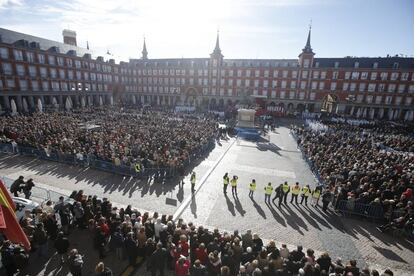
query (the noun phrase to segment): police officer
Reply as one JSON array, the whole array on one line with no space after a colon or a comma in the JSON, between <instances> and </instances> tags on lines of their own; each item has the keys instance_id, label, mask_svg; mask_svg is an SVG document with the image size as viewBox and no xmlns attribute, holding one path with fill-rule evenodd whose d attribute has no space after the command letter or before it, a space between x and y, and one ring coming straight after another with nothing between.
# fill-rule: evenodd
<instances>
[{"instance_id":1,"label":"police officer","mask_svg":"<svg viewBox=\"0 0 414 276\"><path fill-rule=\"evenodd\" d=\"M223 193L226 194L227 194L227 188L230 180L229 179L229 178L227 171L223 177Z\"/></svg>"},{"instance_id":2,"label":"police officer","mask_svg":"<svg viewBox=\"0 0 414 276\"><path fill-rule=\"evenodd\" d=\"M267 186L264 188L265 192L265 202L271 203L270 202L270 198L273 191L273 188L270 181Z\"/></svg>"},{"instance_id":3,"label":"police officer","mask_svg":"<svg viewBox=\"0 0 414 276\"><path fill-rule=\"evenodd\" d=\"M237 195L237 183L238 177L235 175L234 175L230 182L230 183L232 187L232 194L235 195L233 194Z\"/></svg>"},{"instance_id":4,"label":"police officer","mask_svg":"<svg viewBox=\"0 0 414 276\"><path fill-rule=\"evenodd\" d=\"M139 174L141 171L141 164L139 163L135 163L134 169L135 169L136 174Z\"/></svg>"},{"instance_id":5,"label":"police officer","mask_svg":"<svg viewBox=\"0 0 414 276\"><path fill-rule=\"evenodd\" d=\"M278 198L279 199L278 206L281 207L281 204L283 200L283 184L280 184L275 190L275 195L273 199L272 200L272 201L275 205L275 200Z\"/></svg>"},{"instance_id":6,"label":"police officer","mask_svg":"<svg viewBox=\"0 0 414 276\"><path fill-rule=\"evenodd\" d=\"M254 193L254 192L256 189L256 183L255 179L253 179L249 186L249 197L253 197Z\"/></svg>"},{"instance_id":7,"label":"police officer","mask_svg":"<svg viewBox=\"0 0 414 276\"><path fill-rule=\"evenodd\" d=\"M313 204L316 208L318 205L319 200L320 198L321 192L321 188L319 185L318 188L317 186L313 192L312 191Z\"/></svg>"},{"instance_id":8,"label":"police officer","mask_svg":"<svg viewBox=\"0 0 414 276\"><path fill-rule=\"evenodd\" d=\"M295 199L295 203L298 204L298 203L297 199L301 189L300 188L299 184L297 181L294 186L293 186L291 190L292 192L291 200L290 203L293 203L294 198Z\"/></svg>"},{"instance_id":9,"label":"police officer","mask_svg":"<svg viewBox=\"0 0 414 276\"><path fill-rule=\"evenodd\" d=\"M191 190L193 194L195 191L196 177L196 173L193 171L190 178L191 186Z\"/></svg>"},{"instance_id":10,"label":"police officer","mask_svg":"<svg viewBox=\"0 0 414 276\"><path fill-rule=\"evenodd\" d=\"M290 187L287 182L286 180L282 186L283 196L284 205L285 203L287 206L287 198L288 194L290 191Z\"/></svg>"},{"instance_id":11,"label":"police officer","mask_svg":"<svg viewBox=\"0 0 414 276\"><path fill-rule=\"evenodd\" d=\"M307 205L308 197L309 197L311 193L311 189L310 189L309 185L307 185L305 186L301 189L301 198L302 196L300 204L302 204L304 200L305 202L306 207Z\"/></svg>"}]
</instances>

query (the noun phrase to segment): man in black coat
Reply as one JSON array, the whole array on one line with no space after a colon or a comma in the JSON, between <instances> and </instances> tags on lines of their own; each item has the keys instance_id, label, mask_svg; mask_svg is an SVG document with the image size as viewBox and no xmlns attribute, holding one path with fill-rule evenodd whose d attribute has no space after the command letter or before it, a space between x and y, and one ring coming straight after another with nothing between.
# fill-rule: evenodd
<instances>
[{"instance_id":1,"label":"man in black coat","mask_svg":"<svg viewBox=\"0 0 414 276\"><path fill-rule=\"evenodd\" d=\"M166 249L162 247L162 243L157 243L156 248L156 249L152 254L150 258L149 263L151 274L152 276L156 276L157 272L158 271L159 271L159 275L162 276L164 275L164 270L166 262L167 256L167 251Z\"/></svg>"}]
</instances>

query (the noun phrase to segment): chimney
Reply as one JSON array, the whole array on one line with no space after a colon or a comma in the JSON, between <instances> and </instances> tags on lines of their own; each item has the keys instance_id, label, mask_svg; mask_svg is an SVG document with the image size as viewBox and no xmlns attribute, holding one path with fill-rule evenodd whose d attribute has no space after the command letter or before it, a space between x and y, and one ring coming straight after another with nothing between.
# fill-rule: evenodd
<instances>
[{"instance_id":1,"label":"chimney","mask_svg":"<svg viewBox=\"0 0 414 276\"><path fill-rule=\"evenodd\" d=\"M64 29L62 33L63 37L63 42L70 45L77 46L76 36L76 32L71 30L65 29Z\"/></svg>"}]
</instances>

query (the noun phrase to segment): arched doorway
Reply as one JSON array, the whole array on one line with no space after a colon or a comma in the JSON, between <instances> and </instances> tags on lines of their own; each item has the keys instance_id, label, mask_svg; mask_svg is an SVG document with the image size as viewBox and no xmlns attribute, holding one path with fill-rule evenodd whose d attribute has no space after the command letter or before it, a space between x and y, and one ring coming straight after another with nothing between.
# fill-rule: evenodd
<instances>
[{"instance_id":1,"label":"arched doorway","mask_svg":"<svg viewBox=\"0 0 414 276\"><path fill-rule=\"evenodd\" d=\"M199 93L196 88L192 87L190 87L186 90L185 94L184 103L185 105L198 106L199 98Z\"/></svg>"},{"instance_id":2,"label":"arched doorway","mask_svg":"<svg viewBox=\"0 0 414 276\"><path fill-rule=\"evenodd\" d=\"M305 108L304 104L300 103L299 103L296 108L296 109L298 112L302 112L306 109Z\"/></svg>"},{"instance_id":3,"label":"arched doorway","mask_svg":"<svg viewBox=\"0 0 414 276\"><path fill-rule=\"evenodd\" d=\"M329 94L325 96L322 103L321 111L324 112L331 113L335 113L336 111L338 101L338 97L337 96L332 94Z\"/></svg>"}]
</instances>

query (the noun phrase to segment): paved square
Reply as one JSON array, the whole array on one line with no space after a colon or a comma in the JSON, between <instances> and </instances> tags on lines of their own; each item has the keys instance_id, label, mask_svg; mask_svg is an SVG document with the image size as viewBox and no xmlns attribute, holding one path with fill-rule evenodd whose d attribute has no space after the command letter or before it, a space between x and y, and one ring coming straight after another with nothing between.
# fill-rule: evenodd
<instances>
[{"instance_id":1,"label":"paved square","mask_svg":"<svg viewBox=\"0 0 414 276\"><path fill-rule=\"evenodd\" d=\"M14 179L19 176L32 177L39 186L67 194L74 190L83 189L86 194L96 194L102 197L109 197L112 201L121 205L131 204L142 210L158 211L162 213L175 215L198 224L232 231L236 229L243 231L250 229L266 239L272 239L292 245L302 244L306 248L312 248L317 251L329 251L332 257L341 257L345 260L356 259L361 267L368 265L380 268L391 267L401 275L411 275L413 270L414 248L412 243L377 232L374 224L358 220L340 218L331 212L326 214L314 207L289 204L280 208L264 203L264 187L269 181L275 186L286 180L291 184L297 181L302 185L307 184L314 188L316 181L285 125L280 125L262 141L257 143L232 139L223 142L210 153L205 160L199 160L194 170L197 174L196 194L191 195L188 174L184 186L177 186L178 180L162 183L153 180L141 181L92 170L22 157L1 156L0 161L0 175ZM239 177L237 198L232 196L230 186L226 197L222 191L222 178L225 172ZM257 188L253 199L248 198L248 185L253 178L257 180Z\"/></svg>"}]
</instances>

